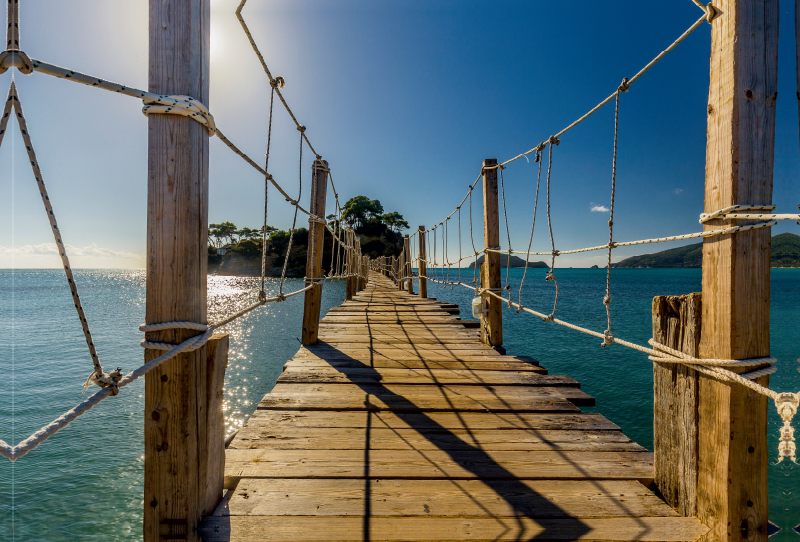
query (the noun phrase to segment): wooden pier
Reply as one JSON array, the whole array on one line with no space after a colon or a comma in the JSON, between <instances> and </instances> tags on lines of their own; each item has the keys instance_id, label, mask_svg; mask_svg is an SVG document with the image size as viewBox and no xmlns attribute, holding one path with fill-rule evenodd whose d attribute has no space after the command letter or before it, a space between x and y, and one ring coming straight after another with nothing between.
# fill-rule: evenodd
<instances>
[{"instance_id":1,"label":"wooden pier","mask_svg":"<svg viewBox=\"0 0 800 542\"><path fill-rule=\"evenodd\" d=\"M199 533L206 542L413 540L696 540L709 530L694 517L681 517L649 489L654 479L654 455L626 437L616 425L598 413L582 413L578 407L595 403L570 376L553 375L529 357L504 356L479 341L479 330L455 316L457 307L408 294L381 274L370 270L370 280L363 289L320 321L318 344L301 348L226 450L225 495L212 516L202 522Z\"/></svg>"}]
</instances>

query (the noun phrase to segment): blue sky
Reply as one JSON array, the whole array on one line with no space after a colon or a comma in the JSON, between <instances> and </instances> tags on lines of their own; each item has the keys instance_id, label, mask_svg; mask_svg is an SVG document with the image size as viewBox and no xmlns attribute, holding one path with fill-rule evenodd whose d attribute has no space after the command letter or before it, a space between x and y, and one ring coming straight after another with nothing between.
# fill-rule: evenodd
<instances>
[{"instance_id":1,"label":"blue sky","mask_svg":"<svg viewBox=\"0 0 800 542\"><path fill-rule=\"evenodd\" d=\"M478 174L483 158L509 159L563 128L607 96L688 28L703 13L689 0L574 2L515 1L250 0L243 13L273 74L286 78L284 93L317 150L329 161L342 200L360 194L381 200L387 211L401 212L413 226L435 224L454 209ZM38 74L15 74L22 102L60 226L76 267L141 267L145 248L147 123L138 100ZM705 24L625 93L621 102L615 238L620 241L695 232L703 203L710 26ZM21 44L29 56L139 88L147 88L147 2L143 0L28 0L21 5ZM593 206L608 206L613 138L613 103L564 137L554 152L551 202L557 248L564 250L607 243L607 213L590 211ZM266 145L269 84L233 13L239 0L212 0L211 110L224 133L259 162ZM0 149L0 266L55 268L60 263L49 247L53 240L15 125ZM783 212L793 212L799 202L798 117L795 89L793 5L784 1L781 16L778 116L773 200ZM211 143L210 222L229 220L240 226L259 227L263 179L215 138ZM507 168L505 178L512 246L524 250L530 228L536 166L521 159ZM284 111L276 109L270 170L289 193L297 193L298 135ZM285 228L291 224L291 207L275 196L270 207L270 225ZM559 258L560 266L602 264L605 255L599 252ZM542 197L533 248L550 249ZM671 244L616 250L615 258L677 246ZM305 152L303 170L308 182L312 155ZM13 69L0 77L2 92L7 90ZM773 233L798 230L792 222L775 228ZM476 222L476 243L482 243L482 227ZM450 252L457 254L454 226Z\"/></svg>"}]
</instances>

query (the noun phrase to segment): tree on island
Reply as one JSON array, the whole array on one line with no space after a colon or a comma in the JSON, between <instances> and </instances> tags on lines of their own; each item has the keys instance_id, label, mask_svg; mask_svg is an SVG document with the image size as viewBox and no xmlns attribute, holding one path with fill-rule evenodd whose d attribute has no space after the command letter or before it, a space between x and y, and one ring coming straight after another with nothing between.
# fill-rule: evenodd
<instances>
[{"instance_id":1,"label":"tree on island","mask_svg":"<svg viewBox=\"0 0 800 542\"><path fill-rule=\"evenodd\" d=\"M379 200L371 200L361 194L347 201L342 210L342 220L356 229L364 226L370 222L374 222L376 218L379 220L384 210Z\"/></svg>"},{"instance_id":2,"label":"tree on island","mask_svg":"<svg viewBox=\"0 0 800 542\"><path fill-rule=\"evenodd\" d=\"M398 234L404 229L409 229L409 225L407 221L404 220L403 216L396 212L385 214L380 217L383 224L387 226L391 230Z\"/></svg>"},{"instance_id":3,"label":"tree on island","mask_svg":"<svg viewBox=\"0 0 800 542\"><path fill-rule=\"evenodd\" d=\"M232 244L236 241L235 237L238 232L237 227L232 222L224 222L217 224L209 224L209 229L208 233L209 237L209 243L218 248L222 247L226 244Z\"/></svg>"}]
</instances>

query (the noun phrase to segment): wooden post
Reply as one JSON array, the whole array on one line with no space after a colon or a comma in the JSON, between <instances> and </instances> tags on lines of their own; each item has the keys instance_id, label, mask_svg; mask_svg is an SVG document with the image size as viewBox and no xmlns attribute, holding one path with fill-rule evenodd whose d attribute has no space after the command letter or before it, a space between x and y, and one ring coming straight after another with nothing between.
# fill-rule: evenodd
<instances>
[{"instance_id":1,"label":"wooden post","mask_svg":"<svg viewBox=\"0 0 800 542\"><path fill-rule=\"evenodd\" d=\"M347 245L351 248L346 249L345 267L346 269L346 300L352 300L355 292L355 277L352 276L354 272L353 268L354 250L354 241L352 231L348 229L346 232Z\"/></svg>"},{"instance_id":2,"label":"wooden post","mask_svg":"<svg viewBox=\"0 0 800 542\"><path fill-rule=\"evenodd\" d=\"M406 261L407 292L413 295L413 280L412 261L412 257L410 247L410 237L407 235L405 235L404 240L404 250Z\"/></svg>"},{"instance_id":3,"label":"wooden post","mask_svg":"<svg viewBox=\"0 0 800 542\"><path fill-rule=\"evenodd\" d=\"M397 274L398 278L397 283L398 290L403 290L404 284L404 273L405 269L404 256L404 252L401 252L398 258Z\"/></svg>"},{"instance_id":4,"label":"wooden post","mask_svg":"<svg viewBox=\"0 0 800 542\"><path fill-rule=\"evenodd\" d=\"M778 2L762 0L714 0L718 13L712 24L710 86L708 112L705 212L712 212L736 204L772 204L775 109L777 96ZM767 488L767 398L737 384L726 383L701 375L699 379L699 421L697 517L712 529L705 540L767 540L768 511ZM703 249L701 358L736 359L769 356L770 254L770 228L704 239ZM719 220L705 225L707 231L732 225L730 221ZM766 376L755 380L764 386L769 382Z\"/></svg>"},{"instance_id":5,"label":"wooden post","mask_svg":"<svg viewBox=\"0 0 800 542\"><path fill-rule=\"evenodd\" d=\"M145 542L157 542L167 537L200 542L195 528L202 517L211 513L222 495L223 471L219 443L224 441L223 427L213 420L221 421L221 401L217 402L222 384L218 374L226 348L217 343L174 357L145 376L144 472L144 513L143 538ZM173 321L207 322L206 303L208 207L208 157L209 135L204 126L190 118L177 115L151 114L148 119L148 176L146 322L151 324ZM149 0L149 91L164 95L188 95L208 105L209 74L210 0ZM147 333L147 340L177 344L199 333L193 330L176 330ZM150 361L164 352L147 349L144 361ZM208 363L211 352L220 363Z\"/></svg>"},{"instance_id":6,"label":"wooden post","mask_svg":"<svg viewBox=\"0 0 800 542\"><path fill-rule=\"evenodd\" d=\"M677 509L682 516L691 517L696 516L697 504L697 471L698 435L697 431L698 379L697 372L683 365L655 362L654 367L654 425L655 481L657 488L667 503ZM698 357L701 329L701 293L679 296L655 296L652 303L653 337L657 342L692 356Z\"/></svg>"},{"instance_id":7,"label":"wooden post","mask_svg":"<svg viewBox=\"0 0 800 542\"><path fill-rule=\"evenodd\" d=\"M485 248L499 249L500 244L497 169L491 166L497 166L497 159L486 159L483 164L484 242ZM482 341L486 344L492 346L499 346L503 345L502 322L502 308L500 299L490 296L485 296L488 311L485 317L485 324L482 328ZM482 288L489 290L497 294L501 294L501 276L500 257L499 253L486 251L484 255L487 269L486 268L485 282L482 278Z\"/></svg>"},{"instance_id":8,"label":"wooden post","mask_svg":"<svg viewBox=\"0 0 800 542\"><path fill-rule=\"evenodd\" d=\"M320 310L323 284L318 284L304 293L304 305L302 339L302 345L312 345L317 343L320 315ZM309 225L309 234L306 269L306 287L316 279L320 278L323 258L325 224L311 221ZM323 160L315 160L312 166L311 200L309 212L319 217L325 216L328 163Z\"/></svg>"},{"instance_id":9,"label":"wooden post","mask_svg":"<svg viewBox=\"0 0 800 542\"><path fill-rule=\"evenodd\" d=\"M427 298L426 262L425 230L425 226L419 226L418 230L419 244L419 294L421 298Z\"/></svg>"}]
</instances>

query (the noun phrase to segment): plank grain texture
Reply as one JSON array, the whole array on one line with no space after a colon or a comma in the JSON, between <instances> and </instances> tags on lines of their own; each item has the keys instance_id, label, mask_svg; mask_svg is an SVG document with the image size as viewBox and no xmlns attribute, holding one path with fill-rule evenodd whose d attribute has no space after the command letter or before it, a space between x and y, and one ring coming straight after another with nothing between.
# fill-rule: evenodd
<instances>
[{"instance_id":1,"label":"plank grain texture","mask_svg":"<svg viewBox=\"0 0 800 542\"><path fill-rule=\"evenodd\" d=\"M410 294L380 272L370 269L366 287L320 321L319 343L301 348L286 364L282 375L226 450L226 496L199 529L206 541L414 540L695 540L708 530L694 518L683 518L649 489L654 475L654 455L625 436L616 425L598 413L582 413L578 406L595 404L572 377L551 374L528 356L503 356L446 312L454 307ZM395 268L408 276L407 258Z\"/></svg>"}]
</instances>

